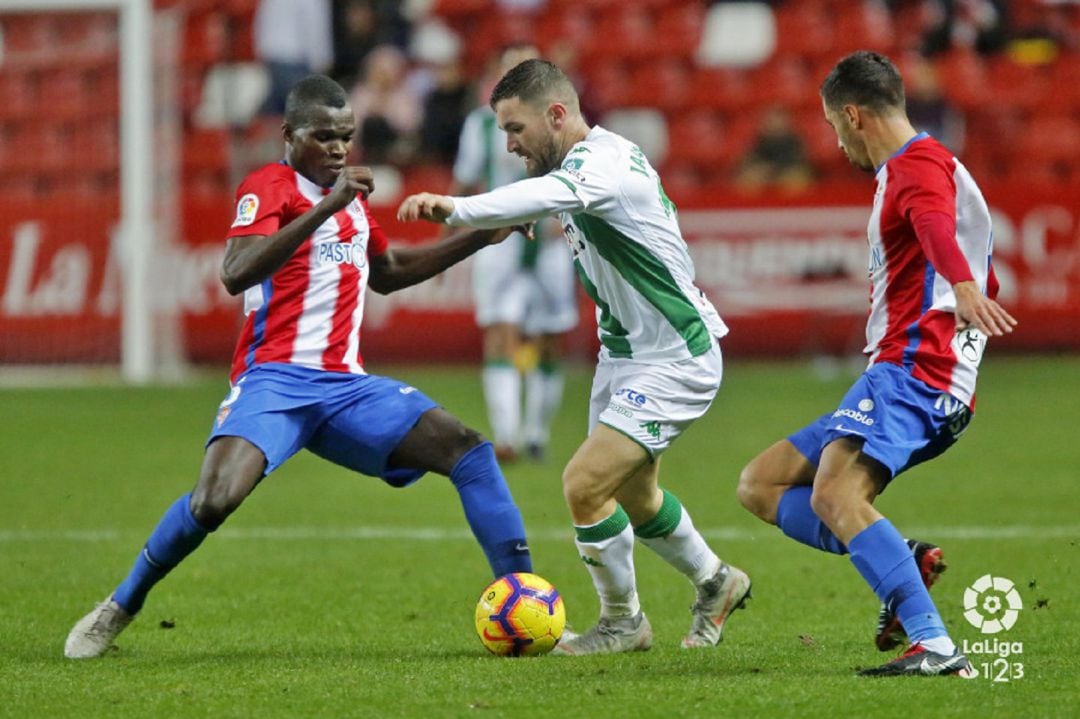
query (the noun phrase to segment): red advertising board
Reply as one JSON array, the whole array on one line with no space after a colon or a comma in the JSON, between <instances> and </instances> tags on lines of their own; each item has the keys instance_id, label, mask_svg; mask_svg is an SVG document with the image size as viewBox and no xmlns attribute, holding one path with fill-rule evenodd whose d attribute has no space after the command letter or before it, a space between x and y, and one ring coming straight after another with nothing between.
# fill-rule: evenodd
<instances>
[{"instance_id":1,"label":"red advertising board","mask_svg":"<svg viewBox=\"0 0 1080 719\"><path fill-rule=\"evenodd\" d=\"M698 281L732 329L724 348L731 354L791 356L813 353L854 354L861 349L863 323L868 305L865 232L872 190L870 182L821 189L794 199L750 198L713 194L680 198L680 219L697 268ZM116 361L119 355L121 254L115 241L117 206L71 202L59 207L6 202L0 208L0 363L83 362ZM1002 285L1001 300L1022 322L1016 334L995 342L995 347L1015 350L1080 350L1080 187L984 186L994 216L995 268ZM226 294L217 277L224 236L233 209L216 201L186 199L183 208L182 241L160 252L154 266L157 304L181 317L181 343L189 359L201 362L228 361L240 320L240 302ZM366 311L362 350L369 361L460 361L480 358L480 338L473 321L468 261L429 282L387 297L371 296ZM397 224L391 206L375 207L375 214L395 243L423 242L438 235L430 224ZM567 344L579 356L590 356L596 349L591 308L583 298L581 325Z\"/></svg>"}]
</instances>

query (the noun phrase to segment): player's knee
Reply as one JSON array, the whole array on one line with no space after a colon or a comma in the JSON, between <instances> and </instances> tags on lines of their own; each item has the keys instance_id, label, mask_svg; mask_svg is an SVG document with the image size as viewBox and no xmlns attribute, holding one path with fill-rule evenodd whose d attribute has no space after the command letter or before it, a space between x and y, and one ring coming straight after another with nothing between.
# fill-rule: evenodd
<instances>
[{"instance_id":1,"label":"player's knee","mask_svg":"<svg viewBox=\"0 0 1080 719\"><path fill-rule=\"evenodd\" d=\"M451 469L466 454L478 445L486 441L486 438L477 431L458 423L457 427L452 428L446 437Z\"/></svg>"},{"instance_id":2,"label":"player's knee","mask_svg":"<svg viewBox=\"0 0 1080 719\"><path fill-rule=\"evenodd\" d=\"M591 516L600 510L609 497L603 496L596 490L597 482L591 481L588 471L572 462L564 469L563 478L563 488L564 498L573 516Z\"/></svg>"},{"instance_id":3,"label":"player's knee","mask_svg":"<svg viewBox=\"0 0 1080 719\"><path fill-rule=\"evenodd\" d=\"M232 490L231 483L219 477L204 477L192 493L191 502L191 511L196 520L204 527L211 530L215 529L223 523L240 505L246 495Z\"/></svg>"},{"instance_id":4,"label":"player's knee","mask_svg":"<svg viewBox=\"0 0 1080 719\"><path fill-rule=\"evenodd\" d=\"M810 505L815 514L828 526L832 526L842 513L844 504L843 498L833 483L826 481L816 481L810 499Z\"/></svg>"},{"instance_id":5,"label":"player's knee","mask_svg":"<svg viewBox=\"0 0 1080 719\"><path fill-rule=\"evenodd\" d=\"M741 470L736 491L737 498L744 508L765 521L775 522L775 499L772 492L768 491L768 484L759 469L757 463L752 462Z\"/></svg>"}]
</instances>

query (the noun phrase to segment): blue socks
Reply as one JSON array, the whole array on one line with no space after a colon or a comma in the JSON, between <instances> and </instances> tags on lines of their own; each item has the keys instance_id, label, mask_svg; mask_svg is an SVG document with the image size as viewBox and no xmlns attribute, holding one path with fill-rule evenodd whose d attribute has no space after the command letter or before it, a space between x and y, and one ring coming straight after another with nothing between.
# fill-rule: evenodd
<instances>
[{"instance_id":1,"label":"blue socks","mask_svg":"<svg viewBox=\"0 0 1080 719\"><path fill-rule=\"evenodd\" d=\"M199 545L207 534L209 530L198 523L190 509L190 493L186 493L171 505L149 538L126 579L114 590L113 599L132 616L140 610L150 589Z\"/></svg>"},{"instance_id":2,"label":"blue socks","mask_svg":"<svg viewBox=\"0 0 1080 719\"><path fill-rule=\"evenodd\" d=\"M514 572L532 572L532 562L525 536L523 520L496 461L491 442L484 442L469 450L456 464L450 474L450 479L459 493L466 517L475 537L483 549L495 577Z\"/></svg>"},{"instance_id":3,"label":"blue socks","mask_svg":"<svg viewBox=\"0 0 1080 719\"><path fill-rule=\"evenodd\" d=\"M786 536L814 548L840 555L847 554L848 550L812 510L810 503L812 486L796 486L788 490L782 495L777 508L776 523Z\"/></svg>"},{"instance_id":4,"label":"blue socks","mask_svg":"<svg viewBox=\"0 0 1080 719\"><path fill-rule=\"evenodd\" d=\"M931 639L949 636L924 584L910 548L898 532L888 520L882 518L861 532L850 541L851 561L882 602L891 608L902 624L912 644Z\"/></svg>"}]
</instances>

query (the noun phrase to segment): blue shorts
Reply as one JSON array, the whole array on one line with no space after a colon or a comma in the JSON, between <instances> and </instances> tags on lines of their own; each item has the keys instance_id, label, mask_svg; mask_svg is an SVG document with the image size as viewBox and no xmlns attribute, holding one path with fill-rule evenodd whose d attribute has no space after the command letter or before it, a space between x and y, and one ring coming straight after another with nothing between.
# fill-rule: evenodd
<instances>
[{"instance_id":1,"label":"blue shorts","mask_svg":"<svg viewBox=\"0 0 1080 719\"><path fill-rule=\"evenodd\" d=\"M889 470L890 479L905 470L939 455L954 443L966 428L971 418L971 410L957 399L914 378L899 366L880 362L868 369L847 392L837 409L788 437L789 441L815 466L819 464L824 446L842 437L854 437L863 439L863 453L879 462Z\"/></svg>"},{"instance_id":2,"label":"blue shorts","mask_svg":"<svg viewBox=\"0 0 1080 719\"><path fill-rule=\"evenodd\" d=\"M219 408L207 445L222 436L240 436L260 449L267 459L267 475L302 448L339 465L370 476L380 477L390 485L400 487L416 481L425 471L409 468L387 468L388 457L427 411L438 405L419 390L398 381L380 376L330 372L292 365L272 363L257 365L239 378Z\"/></svg>"}]
</instances>

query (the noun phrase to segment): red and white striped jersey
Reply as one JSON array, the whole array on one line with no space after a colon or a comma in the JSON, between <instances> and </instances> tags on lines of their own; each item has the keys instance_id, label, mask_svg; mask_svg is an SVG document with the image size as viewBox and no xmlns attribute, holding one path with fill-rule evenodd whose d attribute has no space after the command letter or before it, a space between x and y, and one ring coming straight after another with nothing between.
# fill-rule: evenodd
<instances>
[{"instance_id":1,"label":"red and white striped jersey","mask_svg":"<svg viewBox=\"0 0 1080 719\"><path fill-rule=\"evenodd\" d=\"M983 292L994 298L998 288L990 263L992 248L991 218L988 206L970 173L946 148L924 133L918 134L888 160L876 172L876 192L868 230L870 255L871 305L866 331L866 349L871 364L885 361L902 367L915 377L973 407L977 372L987 337L973 328L960 333L955 332L955 296L951 285L973 279Z\"/></svg>"},{"instance_id":2,"label":"red and white striped jersey","mask_svg":"<svg viewBox=\"0 0 1080 719\"><path fill-rule=\"evenodd\" d=\"M255 365L269 362L294 364L334 372L364 373L359 345L365 291L368 280L368 258L381 255L388 249L387 238L359 197L320 226L272 276L244 292L245 324L238 340L230 376L231 382ZM228 233L228 238L253 235L270 236L318 203L330 191L308 180L284 163L273 163L253 171L238 187L236 217Z\"/></svg>"}]
</instances>

